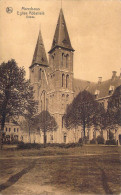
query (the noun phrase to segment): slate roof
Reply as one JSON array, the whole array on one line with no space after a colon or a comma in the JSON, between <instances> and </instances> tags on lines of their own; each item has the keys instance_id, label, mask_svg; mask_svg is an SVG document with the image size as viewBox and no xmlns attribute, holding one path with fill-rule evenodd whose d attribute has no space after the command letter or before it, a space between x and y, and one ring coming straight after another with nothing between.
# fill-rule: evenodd
<instances>
[{"instance_id":1,"label":"slate roof","mask_svg":"<svg viewBox=\"0 0 121 195\"><path fill-rule=\"evenodd\" d=\"M51 50L48 52L51 52L54 48L59 46L73 51L75 50L72 48L69 36L66 25L62 9L61 8L60 12L56 28L52 44Z\"/></svg>"},{"instance_id":2,"label":"slate roof","mask_svg":"<svg viewBox=\"0 0 121 195\"><path fill-rule=\"evenodd\" d=\"M33 57L33 59L32 63L30 67L31 67L35 64L44 65L44 66L48 66L48 62L46 54L45 49L43 42L42 35L41 36L41 31L39 31L38 39L37 42L35 50Z\"/></svg>"},{"instance_id":3,"label":"slate roof","mask_svg":"<svg viewBox=\"0 0 121 195\"><path fill-rule=\"evenodd\" d=\"M110 95L109 93L109 89L112 87L114 87L114 90L119 86L121 85L121 78L119 77L115 77L113 80L111 77L111 79L104 81L100 83L96 83L82 80L76 79L74 79L73 85L73 89L75 93L75 96L80 92L84 90L86 90L90 92L91 94L95 95L96 89L99 92L98 97L98 99L103 98Z\"/></svg>"}]
</instances>

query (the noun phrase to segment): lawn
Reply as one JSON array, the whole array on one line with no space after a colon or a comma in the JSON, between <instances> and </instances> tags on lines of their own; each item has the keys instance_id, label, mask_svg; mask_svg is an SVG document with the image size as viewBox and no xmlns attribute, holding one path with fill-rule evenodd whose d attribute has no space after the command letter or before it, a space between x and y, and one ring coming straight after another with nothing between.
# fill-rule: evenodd
<instances>
[{"instance_id":1,"label":"lawn","mask_svg":"<svg viewBox=\"0 0 121 195\"><path fill-rule=\"evenodd\" d=\"M73 194L119 194L121 190L120 187L121 176L120 159L120 147L114 146L93 146L88 146L79 147L64 149L66 148L42 148L39 150L32 149L30 150L11 150L5 149L0 152L0 193L5 194L39 194L46 195L59 194L57 195Z\"/></svg>"}]
</instances>

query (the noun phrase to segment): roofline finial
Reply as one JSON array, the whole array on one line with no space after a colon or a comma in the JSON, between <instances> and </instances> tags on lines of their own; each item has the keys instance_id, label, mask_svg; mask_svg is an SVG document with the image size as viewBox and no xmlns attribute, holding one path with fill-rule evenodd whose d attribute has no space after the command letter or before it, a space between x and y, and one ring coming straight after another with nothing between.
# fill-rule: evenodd
<instances>
[{"instance_id":1,"label":"roofline finial","mask_svg":"<svg viewBox=\"0 0 121 195\"><path fill-rule=\"evenodd\" d=\"M62 0L61 1L61 10L62 8Z\"/></svg>"}]
</instances>

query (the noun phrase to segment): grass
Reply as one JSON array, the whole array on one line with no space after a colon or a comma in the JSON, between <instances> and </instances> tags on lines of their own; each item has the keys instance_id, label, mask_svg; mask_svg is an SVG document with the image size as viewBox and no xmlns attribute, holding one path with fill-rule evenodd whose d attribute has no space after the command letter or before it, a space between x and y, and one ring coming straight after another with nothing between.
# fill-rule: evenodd
<instances>
[{"instance_id":1,"label":"grass","mask_svg":"<svg viewBox=\"0 0 121 195\"><path fill-rule=\"evenodd\" d=\"M78 194L82 193L95 194L119 194L120 190L120 178L121 172L120 163L120 147L114 146L94 146L90 145L92 146L87 146L71 148L54 148L50 147L46 148L42 148L39 150L35 149L25 150L4 150L0 152L0 184L1 194L15 194L17 191L17 194L40 194L44 195L45 192L54 192L61 192L65 195L66 194Z\"/></svg>"}]
</instances>

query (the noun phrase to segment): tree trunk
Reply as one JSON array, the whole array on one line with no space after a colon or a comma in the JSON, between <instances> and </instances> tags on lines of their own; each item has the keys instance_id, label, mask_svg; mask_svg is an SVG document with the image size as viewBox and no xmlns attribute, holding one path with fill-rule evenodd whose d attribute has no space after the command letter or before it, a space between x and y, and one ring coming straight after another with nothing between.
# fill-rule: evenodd
<instances>
[{"instance_id":1,"label":"tree trunk","mask_svg":"<svg viewBox=\"0 0 121 195\"><path fill-rule=\"evenodd\" d=\"M83 141L85 145L85 122L84 120L83 127L83 134L84 132Z\"/></svg>"},{"instance_id":2,"label":"tree trunk","mask_svg":"<svg viewBox=\"0 0 121 195\"><path fill-rule=\"evenodd\" d=\"M44 128L44 145L46 145L46 130Z\"/></svg>"},{"instance_id":3,"label":"tree trunk","mask_svg":"<svg viewBox=\"0 0 121 195\"><path fill-rule=\"evenodd\" d=\"M31 144L31 134L30 125L29 128L29 141Z\"/></svg>"},{"instance_id":4,"label":"tree trunk","mask_svg":"<svg viewBox=\"0 0 121 195\"><path fill-rule=\"evenodd\" d=\"M9 97L10 93L9 95L9 91L8 88L5 92L5 98L2 105L2 112L1 117L2 115L1 124L0 137L0 148L2 151L3 145L3 138L4 128L6 116L6 108L8 103Z\"/></svg>"},{"instance_id":5,"label":"tree trunk","mask_svg":"<svg viewBox=\"0 0 121 195\"><path fill-rule=\"evenodd\" d=\"M1 124L0 137L0 148L2 151L3 147L3 135L4 131L5 119L5 113L2 117Z\"/></svg>"},{"instance_id":6,"label":"tree trunk","mask_svg":"<svg viewBox=\"0 0 121 195\"><path fill-rule=\"evenodd\" d=\"M83 126L84 138L85 136L85 122L84 120Z\"/></svg>"}]
</instances>

